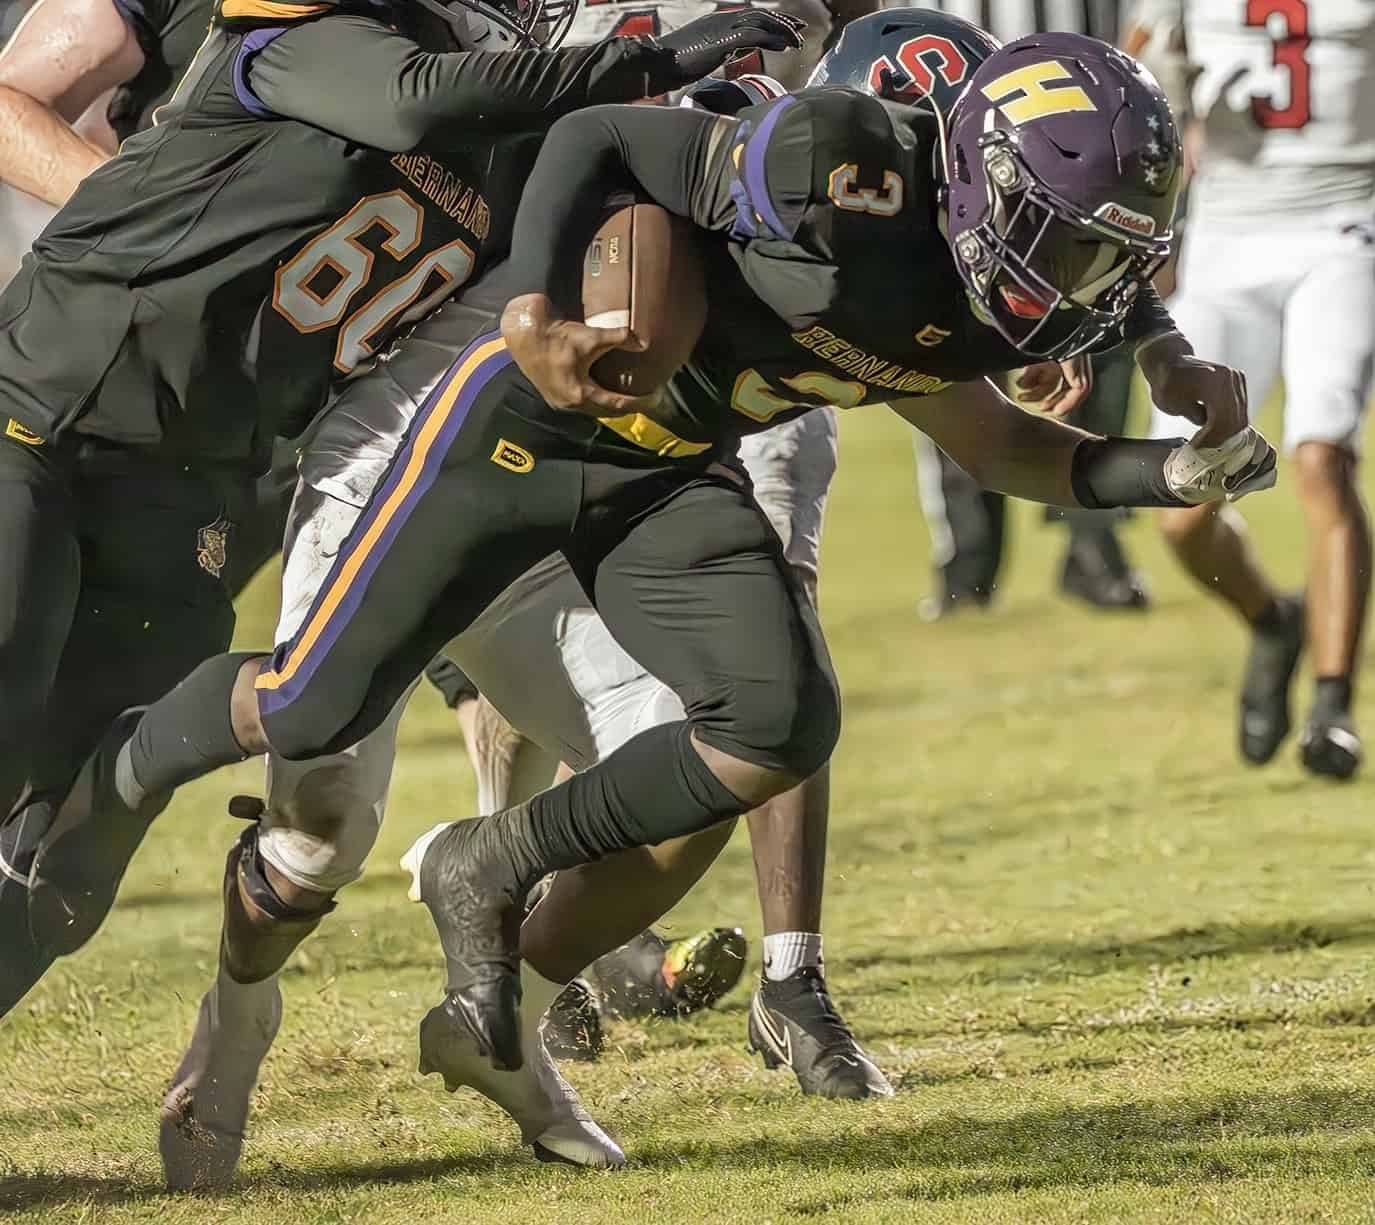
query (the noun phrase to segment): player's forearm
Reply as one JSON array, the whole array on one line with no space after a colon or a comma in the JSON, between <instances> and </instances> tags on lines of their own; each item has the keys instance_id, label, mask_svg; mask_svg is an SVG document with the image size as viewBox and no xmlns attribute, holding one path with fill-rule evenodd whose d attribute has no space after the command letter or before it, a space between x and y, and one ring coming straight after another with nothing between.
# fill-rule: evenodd
<instances>
[{"instance_id":1,"label":"player's forearm","mask_svg":"<svg viewBox=\"0 0 1375 1225\"><path fill-rule=\"evenodd\" d=\"M713 131L732 122L696 110L624 106L595 108L566 117L551 130L524 190L513 232L511 266L513 297L534 292L551 298L566 315L579 301L582 258L610 195L628 191L700 224L709 222L718 209L706 167L712 155Z\"/></svg>"},{"instance_id":2,"label":"player's forearm","mask_svg":"<svg viewBox=\"0 0 1375 1225\"><path fill-rule=\"evenodd\" d=\"M1018 408L985 382L960 384L937 396L896 402L893 407L904 418L930 436L950 458L984 487L1028 500L1062 506L1098 508L1125 506L1178 506L1184 504L1170 490L1164 476L1165 462L1181 440L1163 441L1097 437L1053 419L1028 413Z\"/></svg>"},{"instance_id":3,"label":"player's forearm","mask_svg":"<svg viewBox=\"0 0 1375 1225\"><path fill-rule=\"evenodd\" d=\"M310 123L370 147L403 153L422 144L438 148L462 145L478 132L547 125L564 113L598 102L631 101L678 83L670 56L646 39L614 39L596 46L556 51L430 53L371 19L340 16L314 22L276 38L251 60L249 79L254 95L274 112Z\"/></svg>"},{"instance_id":4,"label":"player's forearm","mask_svg":"<svg viewBox=\"0 0 1375 1225\"><path fill-rule=\"evenodd\" d=\"M106 153L80 137L60 115L22 92L0 85L0 180L57 207L63 205L84 177L106 160Z\"/></svg>"},{"instance_id":5,"label":"player's forearm","mask_svg":"<svg viewBox=\"0 0 1375 1225\"><path fill-rule=\"evenodd\" d=\"M1079 506L1074 494L1071 472L1075 448L1090 435L1053 419L1033 415L1017 408L984 380L958 384L937 395L894 402L894 410L933 439L944 452L982 486L1025 499L1062 506Z\"/></svg>"}]
</instances>

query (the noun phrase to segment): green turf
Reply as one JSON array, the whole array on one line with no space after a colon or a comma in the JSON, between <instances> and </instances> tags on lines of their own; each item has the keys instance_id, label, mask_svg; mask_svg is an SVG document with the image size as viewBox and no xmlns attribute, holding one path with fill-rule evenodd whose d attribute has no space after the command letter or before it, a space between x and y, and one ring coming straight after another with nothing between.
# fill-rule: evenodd
<instances>
[{"instance_id":1,"label":"green turf","mask_svg":"<svg viewBox=\"0 0 1375 1225\"><path fill-rule=\"evenodd\" d=\"M259 785L254 765L188 789L149 841L104 934L59 968L0 1031L0 1210L16 1221L474 1222L919 1221L1375 1221L1375 1034L1372 784L1318 786L1298 770L1291 745L1267 771L1242 769L1233 751L1233 693L1244 645L1233 624L1170 570L1144 516L1127 530L1158 600L1149 617L1095 616L1057 598L1051 580L1060 534L1020 509L1005 599L994 613L923 626L913 612L926 583L926 536L914 502L908 437L896 421L875 413L849 416L826 540L823 609L846 698L845 733L838 753L827 918L830 977L847 1014L899 1089L895 1100L864 1105L803 1101L786 1073L767 1073L744 1049L746 991L739 988L716 1014L686 1022L614 1026L601 1065L569 1071L593 1111L625 1145L634 1168L603 1176L536 1166L501 1115L415 1074L415 1021L436 998L441 976L427 914L406 904L397 855L422 828L471 811L473 782L443 708L424 692L407 718L390 825L368 874L286 972L287 1022L264 1074L238 1189L222 1198L171 1199L159 1191L155 1110L214 964L220 862L237 826L223 815L227 795ZM726 919L759 933L746 845L739 837L701 888L668 921L675 932ZM1246 503L1262 551L1288 582L1301 576L1302 532L1291 488ZM257 645L269 630L271 588L255 588L240 637Z\"/></svg>"}]
</instances>

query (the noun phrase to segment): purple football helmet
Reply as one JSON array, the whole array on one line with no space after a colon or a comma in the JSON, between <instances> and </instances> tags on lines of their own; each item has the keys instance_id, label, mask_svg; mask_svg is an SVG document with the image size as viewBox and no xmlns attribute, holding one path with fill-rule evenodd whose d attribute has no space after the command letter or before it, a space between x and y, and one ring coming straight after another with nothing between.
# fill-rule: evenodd
<instances>
[{"instance_id":1,"label":"purple football helmet","mask_svg":"<svg viewBox=\"0 0 1375 1225\"><path fill-rule=\"evenodd\" d=\"M1138 290L1148 283L1168 255L1182 167L1180 144L1168 105L1155 79L1132 59L1099 40L1070 33L1050 33L1016 40L985 59L951 113L947 156L948 236L959 272L981 317L1031 360L1063 360L1091 348L1123 321Z\"/></svg>"},{"instance_id":2,"label":"purple football helmet","mask_svg":"<svg viewBox=\"0 0 1375 1225\"><path fill-rule=\"evenodd\" d=\"M877 11L846 23L837 43L823 58L808 80L808 87L843 86L899 103L930 107L944 119L971 80L977 67L1000 46L993 38L973 24L955 16L928 9L903 8Z\"/></svg>"}]
</instances>

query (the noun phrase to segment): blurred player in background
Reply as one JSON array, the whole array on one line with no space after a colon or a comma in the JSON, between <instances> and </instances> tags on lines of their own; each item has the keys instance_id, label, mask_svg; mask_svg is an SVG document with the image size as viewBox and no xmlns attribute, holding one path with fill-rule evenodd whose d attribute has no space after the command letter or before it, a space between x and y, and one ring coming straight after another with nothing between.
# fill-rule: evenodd
<instances>
[{"instance_id":1,"label":"blurred player in background","mask_svg":"<svg viewBox=\"0 0 1375 1225\"><path fill-rule=\"evenodd\" d=\"M935 619L965 607L989 605L995 591L1006 550L1007 500L1001 493L983 489L920 431L913 436L919 497L931 537L936 590L919 605L923 618ZM1126 559L1116 531L1120 512L1050 509L1046 519L1066 521L1069 540L1058 581L1063 592L1102 608L1141 609L1149 603L1144 583ZM944 12L975 24L1001 42L1052 30L1076 31L1113 43L1118 35L1119 0L919 0L910 7ZM1132 366L1128 356L1117 351L1094 357L1092 390L1070 419L1082 428L1103 433L1122 432L1128 408Z\"/></svg>"},{"instance_id":2,"label":"blurred player in background","mask_svg":"<svg viewBox=\"0 0 1375 1225\"><path fill-rule=\"evenodd\" d=\"M1370 582L1371 536L1357 476L1360 440L1375 364L1375 4L1358 0L1147 0L1136 21L1142 28L1182 26L1196 120L1205 138L1172 310L1201 353L1245 372L1252 408L1264 405L1279 375L1286 386L1284 443L1292 455L1311 548L1306 598L1283 593L1264 574L1248 543L1243 520L1232 508L1164 511L1160 523L1172 550L1195 580L1230 604L1251 630L1251 647L1240 700L1239 749L1255 765L1270 761L1291 728L1289 688L1305 642L1311 652L1316 684L1300 738L1301 762L1313 773L1348 779L1360 766L1364 750L1352 717L1353 692ZM1155 436L1169 433L1165 418L1154 417Z\"/></svg>"}]
</instances>

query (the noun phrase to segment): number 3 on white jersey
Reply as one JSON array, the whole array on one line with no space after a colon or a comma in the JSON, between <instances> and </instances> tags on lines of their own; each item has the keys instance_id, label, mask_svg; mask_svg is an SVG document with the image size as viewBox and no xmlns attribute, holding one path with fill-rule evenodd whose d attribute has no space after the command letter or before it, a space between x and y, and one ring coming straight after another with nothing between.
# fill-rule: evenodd
<instances>
[{"instance_id":1,"label":"number 3 on white jersey","mask_svg":"<svg viewBox=\"0 0 1375 1225\"><path fill-rule=\"evenodd\" d=\"M369 285L377 255L360 241L376 226L387 234L379 249L399 262L409 257L422 240L423 210L403 191L395 190L363 199L341 219L310 242L276 273L273 307L299 331L307 334L338 325L342 321L334 358L335 369L346 376L376 352L372 341L409 309L424 315L470 276L474 262L473 251L458 239L430 253L414 269L390 283L349 315L355 297ZM422 301L416 302L434 273L443 283ZM326 288L316 283L327 270L333 278Z\"/></svg>"}]
</instances>

